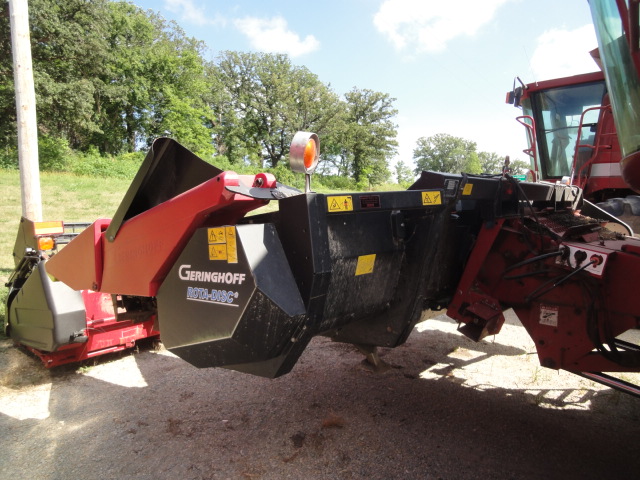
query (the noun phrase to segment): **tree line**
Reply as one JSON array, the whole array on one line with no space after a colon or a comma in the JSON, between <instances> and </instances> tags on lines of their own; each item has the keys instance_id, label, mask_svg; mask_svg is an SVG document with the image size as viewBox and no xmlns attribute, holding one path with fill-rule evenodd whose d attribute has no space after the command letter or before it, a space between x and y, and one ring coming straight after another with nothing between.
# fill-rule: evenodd
<instances>
[{"instance_id":1,"label":"tree line","mask_svg":"<svg viewBox=\"0 0 640 480\"><path fill-rule=\"evenodd\" d=\"M75 151L115 155L146 149L158 136L171 136L203 158L231 167L277 168L288 155L290 141L297 130L315 131L323 139L319 173L351 178L359 186L383 183L391 176L389 161L397 152L396 99L385 93L355 87L341 97L305 67L293 65L287 55L222 51L212 60L205 59L208 51L204 43L188 36L177 24L125 1L93 0L29 0L34 79L36 87L39 133L45 145L69 147ZM0 57L0 135L4 156L15 156L16 118L11 55ZM470 151L466 140L444 136L436 140L456 140L459 144L451 152L451 162L438 165L440 171L483 170L483 154L476 154L474 162L464 164L461 155ZM0 45L3 52L11 52L8 3L3 1L0 5ZM434 137L419 139L414 155L419 170L423 169L422 161ZM396 167L396 177L407 176L410 169L401 162Z\"/></svg>"},{"instance_id":2,"label":"tree line","mask_svg":"<svg viewBox=\"0 0 640 480\"><path fill-rule=\"evenodd\" d=\"M447 134L438 134L428 137L422 137L417 140L413 155L416 167L413 173L417 174L424 170L429 170L441 172L463 172L473 174L494 174L501 173L505 163L505 158L494 152L478 151L476 142ZM519 160L510 161L509 167L511 173L520 174L525 173L530 167L529 163Z\"/></svg>"}]
</instances>

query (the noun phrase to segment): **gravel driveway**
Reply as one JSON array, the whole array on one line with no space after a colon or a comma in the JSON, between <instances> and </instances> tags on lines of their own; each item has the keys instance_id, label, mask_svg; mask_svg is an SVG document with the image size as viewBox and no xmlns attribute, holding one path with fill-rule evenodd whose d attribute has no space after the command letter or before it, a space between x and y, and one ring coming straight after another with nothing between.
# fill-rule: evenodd
<instances>
[{"instance_id":1,"label":"gravel driveway","mask_svg":"<svg viewBox=\"0 0 640 480\"><path fill-rule=\"evenodd\" d=\"M457 333L455 323L443 316L421 323L403 347L380 351L389 368L380 372L372 371L353 347L321 338L314 340L290 375L272 381L221 369L196 369L169 353L146 346L135 352L99 359L95 365L46 371L37 361L5 340L0 347L0 478L4 480L147 479L509 479L567 479L640 478L640 456L637 443L640 432L640 401L570 374L539 368L532 342L517 321L511 318L497 337L476 344ZM640 383L639 374L624 377Z\"/></svg>"}]
</instances>

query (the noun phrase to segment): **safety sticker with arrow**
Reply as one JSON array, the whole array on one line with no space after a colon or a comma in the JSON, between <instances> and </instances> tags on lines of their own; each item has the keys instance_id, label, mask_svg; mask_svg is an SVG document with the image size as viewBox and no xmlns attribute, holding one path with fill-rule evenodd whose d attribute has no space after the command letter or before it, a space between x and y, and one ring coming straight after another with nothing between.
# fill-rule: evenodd
<instances>
[{"instance_id":1,"label":"safety sticker with arrow","mask_svg":"<svg viewBox=\"0 0 640 480\"><path fill-rule=\"evenodd\" d=\"M342 212L353 211L353 203L352 196L328 196L327 198L328 212Z\"/></svg>"},{"instance_id":2,"label":"safety sticker with arrow","mask_svg":"<svg viewBox=\"0 0 640 480\"><path fill-rule=\"evenodd\" d=\"M442 201L441 192L439 191L426 191L422 193L422 201L423 205L441 205Z\"/></svg>"}]
</instances>

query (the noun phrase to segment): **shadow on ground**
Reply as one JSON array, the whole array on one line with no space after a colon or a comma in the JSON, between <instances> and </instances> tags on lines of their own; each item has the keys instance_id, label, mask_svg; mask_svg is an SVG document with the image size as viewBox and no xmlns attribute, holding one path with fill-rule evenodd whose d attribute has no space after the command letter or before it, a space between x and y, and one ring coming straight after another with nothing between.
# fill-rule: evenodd
<instances>
[{"instance_id":1,"label":"shadow on ground","mask_svg":"<svg viewBox=\"0 0 640 480\"><path fill-rule=\"evenodd\" d=\"M640 462L636 449L640 404L636 399L595 387L546 386L535 382L534 373L516 373L509 389L482 381L503 360L529 366L530 352L526 347L487 342L470 345L459 334L437 330L415 331L405 346L380 352L382 359L391 367L380 373L373 372L352 347L320 338L314 340L290 375L272 381L220 369L197 369L164 352L157 352L148 346L135 353L101 360L94 366L46 371L27 355L4 345L0 354L3 373L12 368L12 376L38 371L27 385L9 381L2 390L0 462L3 466L0 478L79 479L83 478L144 479L253 479L314 478L321 479L466 478L563 479L637 478ZM5 406L25 393L39 392L44 413L33 419L17 416ZM24 371L7 364L6 357L21 357ZM520 375L530 383L521 386Z\"/></svg>"}]
</instances>

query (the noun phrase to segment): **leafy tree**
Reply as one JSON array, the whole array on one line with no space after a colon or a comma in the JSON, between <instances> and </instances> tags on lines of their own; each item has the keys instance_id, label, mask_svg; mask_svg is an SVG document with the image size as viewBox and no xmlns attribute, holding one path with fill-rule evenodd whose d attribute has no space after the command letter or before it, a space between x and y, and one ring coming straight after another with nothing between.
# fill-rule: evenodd
<instances>
[{"instance_id":1,"label":"leafy tree","mask_svg":"<svg viewBox=\"0 0 640 480\"><path fill-rule=\"evenodd\" d=\"M100 77L104 86L96 100L103 127L100 138L93 140L105 151L114 153L122 149L132 151L141 144L148 146L158 136L171 136L197 153L207 155L213 153L210 129L212 121L209 107L206 100L210 88L205 73L205 63L203 59L204 44L186 36L175 23L168 23L160 17L126 2L110 2L110 26L108 40L111 56Z\"/></svg>"},{"instance_id":2,"label":"leafy tree","mask_svg":"<svg viewBox=\"0 0 640 480\"><path fill-rule=\"evenodd\" d=\"M109 11L109 29L106 38L110 53L109 61L105 63L99 77L102 83L95 95L95 110L102 128L91 137L90 143L104 153L117 153L123 150L132 152L144 136L147 119L146 113L150 100L150 92L154 77L150 72L149 59L157 32L153 23L147 14L134 5L118 2L112 2Z\"/></svg>"},{"instance_id":3,"label":"leafy tree","mask_svg":"<svg viewBox=\"0 0 640 480\"><path fill-rule=\"evenodd\" d=\"M458 173L462 172L476 174L481 172L481 166L476 149L476 143L465 139L447 134L437 134L428 138L422 137L418 139L413 158L415 160L417 167L413 172L417 174L424 170L431 170L441 172Z\"/></svg>"},{"instance_id":4,"label":"leafy tree","mask_svg":"<svg viewBox=\"0 0 640 480\"><path fill-rule=\"evenodd\" d=\"M383 184L390 179L391 175L387 158L381 156L379 157L373 157L369 165L365 171L366 180L368 184L363 184L361 179L359 186L361 187L369 187Z\"/></svg>"},{"instance_id":5,"label":"leafy tree","mask_svg":"<svg viewBox=\"0 0 640 480\"><path fill-rule=\"evenodd\" d=\"M165 22L161 17L126 2L101 0L30 0L30 20L39 131L48 137L66 139L72 148L86 151L95 146L103 153L130 151L147 144L157 135L171 135L196 152L212 152L210 108L206 100L210 90L203 58L204 44L186 37L176 24ZM3 82L0 91L0 135L7 139L15 137L15 102L12 82ZM10 52L10 33L7 2L0 5L0 42L5 52ZM0 56L0 71L9 79L12 74L11 55Z\"/></svg>"},{"instance_id":6,"label":"leafy tree","mask_svg":"<svg viewBox=\"0 0 640 480\"><path fill-rule=\"evenodd\" d=\"M482 173L491 174L497 174L502 173L502 169L505 162L505 158L494 152L479 152L478 155L482 170Z\"/></svg>"},{"instance_id":7,"label":"leafy tree","mask_svg":"<svg viewBox=\"0 0 640 480\"><path fill-rule=\"evenodd\" d=\"M396 163L395 170L397 181L399 185L407 185L411 183L414 178L413 173L409 167L401 160Z\"/></svg>"},{"instance_id":8,"label":"leafy tree","mask_svg":"<svg viewBox=\"0 0 640 480\"><path fill-rule=\"evenodd\" d=\"M211 84L206 75L206 66L203 58L204 44L192 38L186 37L181 29L174 24L163 24L158 25L162 32L154 43L150 63L157 76L151 91L151 100L147 111L149 123L146 129L146 141L148 145L158 136L164 135L173 137L198 154L207 156L213 154L213 147L211 129L213 122L213 114L209 107Z\"/></svg>"},{"instance_id":9,"label":"leafy tree","mask_svg":"<svg viewBox=\"0 0 640 480\"><path fill-rule=\"evenodd\" d=\"M482 173L491 174L501 174L506 159L496 153L480 152L478 155L482 168ZM530 168L530 163L516 159L510 162L509 167L512 174L525 174Z\"/></svg>"},{"instance_id":10,"label":"leafy tree","mask_svg":"<svg viewBox=\"0 0 640 480\"><path fill-rule=\"evenodd\" d=\"M38 122L40 131L50 136L67 138L72 147L82 146L88 134L101 130L94 116L94 94L100 87L99 73L109 56L107 45L104 39L108 25L108 0L96 0L89 2L82 0L30 0L29 7L34 78L38 108ZM4 54L0 58L0 70L5 78L11 78L13 74L10 41L10 31L7 1L0 4L0 41ZM0 130L5 135L13 135L15 131L15 102L12 82L6 82L0 90L0 107L6 115L1 115Z\"/></svg>"},{"instance_id":11,"label":"leafy tree","mask_svg":"<svg viewBox=\"0 0 640 480\"><path fill-rule=\"evenodd\" d=\"M385 181L390 175L387 159L395 153L397 148L397 127L392 121L398 113L394 106L395 99L387 94L370 90L354 88L345 95L346 99L345 128L337 137L344 150L342 155L351 159L351 172L354 179L359 185L364 179L373 184Z\"/></svg>"},{"instance_id":12,"label":"leafy tree","mask_svg":"<svg viewBox=\"0 0 640 480\"><path fill-rule=\"evenodd\" d=\"M517 159L510 163L510 167L512 171L513 174L526 174L531 168L531 166L529 162L524 161Z\"/></svg>"},{"instance_id":13,"label":"leafy tree","mask_svg":"<svg viewBox=\"0 0 640 480\"><path fill-rule=\"evenodd\" d=\"M216 62L205 62L205 45L187 36L177 25L125 1L93 0L30 0L30 23L38 113L38 125L49 168L61 169L68 149L111 155L143 149L157 136L171 136L201 156L209 156L216 152L224 164L277 167L289 153L290 141L297 130L315 131L322 139L320 171L347 179L352 178L362 187L386 181L390 175L388 160L397 149L394 99L383 93L354 88L342 99L305 67L293 66L286 55L254 53L224 52ZM16 118L13 81L0 82L0 139L6 147L0 154L0 165L11 165L15 156ZM11 52L8 3L3 1L0 5L0 45L4 52ZM0 59L0 72L6 80L12 77L11 55L2 55Z\"/></svg>"},{"instance_id":14,"label":"leafy tree","mask_svg":"<svg viewBox=\"0 0 640 480\"><path fill-rule=\"evenodd\" d=\"M288 155L290 142L297 130L309 130L321 135L328 134L332 127L332 122L342 109L337 95L333 92L305 67L293 66L287 55L277 54L229 52L223 53L218 61L217 80L226 90L226 103L218 108L215 116L217 121L216 130L222 150L232 162L245 161L256 161L261 167L264 160L271 167L276 167L280 161Z\"/></svg>"},{"instance_id":15,"label":"leafy tree","mask_svg":"<svg viewBox=\"0 0 640 480\"><path fill-rule=\"evenodd\" d=\"M13 73L11 49L10 28L9 13L8 2L0 2L0 49L4 54L0 56L0 78L4 79L0 83L0 143L3 147L4 153L3 158L7 159L12 156L14 152L7 146L16 144L16 123L15 94L13 80Z\"/></svg>"}]
</instances>

